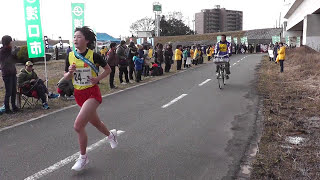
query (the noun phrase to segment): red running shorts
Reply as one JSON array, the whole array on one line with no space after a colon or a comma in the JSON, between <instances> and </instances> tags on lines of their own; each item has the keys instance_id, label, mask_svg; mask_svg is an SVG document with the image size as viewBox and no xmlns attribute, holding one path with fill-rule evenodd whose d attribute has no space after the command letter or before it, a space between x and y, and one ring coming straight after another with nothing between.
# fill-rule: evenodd
<instances>
[{"instance_id":1,"label":"red running shorts","mask_svg":"<svg viewBox=\"0 0 320 180\"><path fill-rule=\"evenodd\" d=\"M76 102L81 108L84 103L85 103L85 101L91 98L96 99L101 105L102 101L102 98L100 90L98 85L95 85L95 86L82 90L80 90L74 89L74 94Z\"/></svg>"}]
</instances>

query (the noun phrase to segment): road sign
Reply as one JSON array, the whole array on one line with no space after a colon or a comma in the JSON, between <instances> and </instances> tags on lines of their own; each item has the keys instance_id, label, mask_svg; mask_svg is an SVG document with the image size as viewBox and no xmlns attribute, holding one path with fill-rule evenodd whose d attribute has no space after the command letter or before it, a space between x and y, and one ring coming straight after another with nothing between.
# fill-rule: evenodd
<instances>
[{"instance_id":1,"label":"road sign","mask_svg":"<svg viewBox=\"0 0 320 180\"><path fill-rule=\"evenodd\" d=\"M160 5L157 4L153 5L153 11L157 12L161 12L162 10L162 6Z\"/></svg>"},{"instance_id":2,"label":"road sign","mask_svg":"<svg viewBox=\"0 0 320 180\"><path fill-rule=\"evenodd\" d=\"M29 58L45 57L44 56L45 52L44 47L44 43L42 33L41 19L40 12L40 4L39 0L24 0L25 23L26 27L27 40L28 54Z\"/></svg>"}]
</instances>

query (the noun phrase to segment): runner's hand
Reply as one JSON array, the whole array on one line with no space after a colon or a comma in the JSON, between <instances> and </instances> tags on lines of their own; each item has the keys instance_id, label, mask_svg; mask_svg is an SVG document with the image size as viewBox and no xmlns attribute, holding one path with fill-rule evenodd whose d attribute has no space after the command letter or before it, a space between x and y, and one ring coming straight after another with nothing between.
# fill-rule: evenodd
<instances>
[{"instance_id":1,"label":"runner's hand","mask_svg":"<svg viewBox=\"0 0 320 180\"><path fill-rule=\"evenodd\" d=\"M99 82L98 78L90 78L90 82L94 85L98 83Z\"/></svg>"},{"instance_id":2,"label":"runner's hand","mask_svg":"<svg viewBox=\"0 0 320 180\"><path fill-rule=\"evenodd\" d=\"M72 64L74 65L69 66L69 71L72 75L74 73L76 69L76 65Z\"/></svg>"}]
</instances>

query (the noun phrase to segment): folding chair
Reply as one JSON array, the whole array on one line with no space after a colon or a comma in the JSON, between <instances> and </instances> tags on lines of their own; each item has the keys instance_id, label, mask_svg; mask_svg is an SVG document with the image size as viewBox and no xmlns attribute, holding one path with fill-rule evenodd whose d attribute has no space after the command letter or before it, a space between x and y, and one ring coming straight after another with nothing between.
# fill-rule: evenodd
<instances>
[{"instance_id":1,"label":"folding chair","mask_svg":"<svg viewBox=\"0 0 320 180\"><path fill-rule=\"evenodd\" d=\"M31 108L36 106L39 102L40 98L36 97L34 97L32 93L33 89L32 87L28 92L23 93L22 88L18 88L17 96L16 100L17 98L17 106L21 109L22 109L27 105ZM22 106L21 107L22 101L22 100L24 101Z\"/></svg>"}]
</instances>

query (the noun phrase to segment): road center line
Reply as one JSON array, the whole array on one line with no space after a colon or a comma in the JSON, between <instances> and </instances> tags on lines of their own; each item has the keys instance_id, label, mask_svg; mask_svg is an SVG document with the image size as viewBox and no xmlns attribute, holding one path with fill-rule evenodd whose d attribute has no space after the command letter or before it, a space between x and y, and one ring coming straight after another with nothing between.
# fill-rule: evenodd
<instances>
[{"instance_id":1,"label":"road center line","mask_svg":"<svg viewBox=\"0 0 320 180\"><path fill-rule=\"evenodd\" d=\"M202 86L212 80L210 79L208 79L203 82L198 85L201 86Z\"/></svg>"},{"instance_id":2,"label":"road center line","mask_svg":"<svg viewBox=\"0 0 320 180\"><path fill-rule=\"evenodd\" d=\"M36 173L24 179L25 180L34 180L39 179L53 172L74 161L79 157L80 153L81 152L78 152L58 162L51 166ZM106 138L103 139L93 144L88 147L87 148L87 152L89 152L96 149L100 146L104 144L107 144L106 139ZM71 172L71 169L70 170Z\"/></svg>"},{"instance_id":3,"label":"road center line","mask_svg":"<svg viewBox=\"0 0 320 180\"><path fill-rule=\"evenodd\" d=\"M184 97L188 95L187 94L183 94L178 97L174 99L167 104L163 105L162 108L166 108L173 104Z\"/></svg>"}]
</instances>

